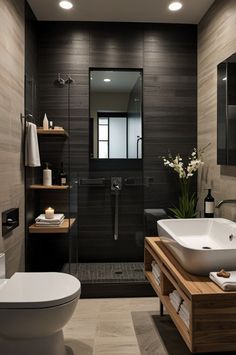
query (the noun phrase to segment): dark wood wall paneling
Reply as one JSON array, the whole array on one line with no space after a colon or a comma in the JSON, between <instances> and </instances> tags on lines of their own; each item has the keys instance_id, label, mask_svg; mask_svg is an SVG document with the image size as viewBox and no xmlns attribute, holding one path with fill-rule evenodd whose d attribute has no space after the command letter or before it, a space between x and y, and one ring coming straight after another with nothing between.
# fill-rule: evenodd
<instances>
[{"instance_id":1,"label":"dark wood wall paneling","mask_svg":"<svg viewBox=\"0 0 236 355\"><path fill-rule=\"evenodd\" d=\"M71 74L75 82L71 87L70 154L71 173L73 177L104 177L108 179L112 176L134 177L151 182L148 187L125 187L120 196L120 237L118 241L113 241L113 197L110 192L109 181L107 188L79 188L78 198L72 195L74 203L73 209L76 210L76 199L78 203L78 230L73 230L76 236L78 232L80 261L139 260L143 259L143 209L168 207L177 201L177 181L164 167L159 157L169 151L187 156L196 143L196 26L188 25L97 23L61 23L40 22L38 26L38 61L39 97L39 116L41 120L45 111L55 124L68 127L67 88L56 88L53 84L57 72ZM104 170L91 168L89 156L89 67L122 68L144 68L144 89L143 146L144 154L142 169L116 169L106 166ZM53 170L57 169L62 159L66 161L67 153L67 145L53 142L42 148L42 159L53 163ZM41 206L45 205L45 200L41 200Z\"/></svg>"},{"instance_id":2,"label":"dark wood wall paneling","mask_svg":"<svg viewBox=\"0 0 236 355\"><path fill-rule=\"evenodd\" d=\"M176 176L172 176L168 170L163 168L163 163L159 157L165 155L170 151L174 154L179 153L186 158L197 144L197 47L197 41L196 26L186 25L145 25L144 34L144 177L152 176L154 179L154 183L150 188L145 189L144 198L144 202L145 208L150 208L169 207L177 202L177 196L178 186ZM194 180L194 186L196 189L196 184Z\"/></svg>"}]
</instances>

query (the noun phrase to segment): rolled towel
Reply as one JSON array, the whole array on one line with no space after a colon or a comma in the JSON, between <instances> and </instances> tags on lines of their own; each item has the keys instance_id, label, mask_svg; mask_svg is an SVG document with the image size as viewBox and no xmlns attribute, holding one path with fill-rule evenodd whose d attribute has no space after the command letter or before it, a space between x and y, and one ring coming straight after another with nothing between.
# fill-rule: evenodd
<instances>
[{"instance_id":1,"label":"rolled towel","mask_svg":"<svg viewBox=\"0 0 236 355\"><path fill-rule=\"evenodd\" d=\"M230 271L230 277L228 278L221 277L217 276L217 272L210 272L209 276L212 281L214 282L221 288L225 291L235 291L236 289L236 271Z\"/></svg>"}]
</instances>

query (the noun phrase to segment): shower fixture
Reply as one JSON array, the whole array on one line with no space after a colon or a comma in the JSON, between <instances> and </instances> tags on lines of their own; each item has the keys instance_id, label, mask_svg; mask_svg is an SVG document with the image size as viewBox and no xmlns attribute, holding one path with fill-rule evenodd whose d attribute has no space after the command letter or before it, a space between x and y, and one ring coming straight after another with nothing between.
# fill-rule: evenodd
<instances>
[{"instance_id":1,"label":"shower fixture","mask_svg":"<svg viewBox=\"0 0 236 355\"><path fill-rule=\"evenodd\" d=\"M65 74L57 73L57 78L54 83L56 86L60 87L64 87L65 85L69 85L73 83L74 81L70 75L71 74ZM62 78L62 75L65 75L66 77L66 79Z\"/></svg>"},{"instance_id":2,"label":"shower fixture","mask_svg":"<svg viewBox=\"0 0 236 355\"><path fill-rule=\"evenodd\" d=\"M62 78L60 73L57 73L57 78L54 83L55 83L56 86L60 87L64 87L65 85L65 80Z\"/></svg>"},{"instance_id":3,"label":"shower fixture","mask_svg":"<svg viewBox=\"0 0 236 355\"><path fill-rule=\"evenodd\" d=\"M66 74L67 78L65 81L65 84L72 84L74 81L70 75L71 74Z\"/></svg>"},{"instance_id":4,"label":"shower fixture","mask_svg":"<svg viewBox=\"0 0 236 355\"><path fill-rule=\"evenodd\" d=\"M120 177L111 177L111 191L115 196L115 201L114 220L114 235L113 233L114 240L118 240L119 234L119 194L122 189L122 178Z\"/></svg>"}]
</instances>

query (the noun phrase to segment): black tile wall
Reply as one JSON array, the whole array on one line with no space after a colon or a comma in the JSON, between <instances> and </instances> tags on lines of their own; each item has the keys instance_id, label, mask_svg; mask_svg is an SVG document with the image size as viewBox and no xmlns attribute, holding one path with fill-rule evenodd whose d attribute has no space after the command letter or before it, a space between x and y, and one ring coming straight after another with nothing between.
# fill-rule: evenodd
<instances>
[{"instance_id":1,"label":"black tile wall","mask_svg":"<svg viewBox=\"0 0 236 355\"><path fill-rule=\"evenodd\" d=\"M91 188L79 187L78 198L78 228L74 233L78 233L79 249L79 261L122 261L143 260L143 209L168 207L177 201L178 191L177 180L164 167L159 157L166 154L170 150L174 153L181 153L185 158L196 144L197 131L196 110L196 67L196 26L187 25L107 23L88 23L38 22L38 83L39 116L41 121L45 112L55 125L60 125L71 130L69 143L71 174L78 177L104 177L108 180L106 188ZM141 166L115 168L108 161L103 168L96 162L90 165L89 158L89 67L98 68L143 68L143 160ZM110 192L109 180L111 176L134 177L146 182L150 176L153 181L147 186L125 187L120 194L120 237L118 241L113 240L113 213L114 197ZM68 163L68 144L49 142L42 149L42 160L52 162L55 172L62 160ZM70 73L75 81L71 88L71 99L70 121L68 125L68 88L56 88L53 83L58 73ZM41 199L41 207L46 203Z\"/></svg>"}]
</instances>

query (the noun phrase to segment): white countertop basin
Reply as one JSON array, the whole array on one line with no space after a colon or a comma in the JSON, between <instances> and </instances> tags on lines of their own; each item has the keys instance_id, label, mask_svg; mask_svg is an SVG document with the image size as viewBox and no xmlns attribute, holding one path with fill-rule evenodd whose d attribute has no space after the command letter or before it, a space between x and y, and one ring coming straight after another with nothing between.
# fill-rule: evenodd
<instances>
[{"instance_id":1,"label":"white countertop basin","mask_svg":"<svg viewBox=\"0 0 236 355\"><path fill-rule=\"evenodd\" d=\"M159 220L157 223L159 236L161 240L171 252L185 270L191 273L199 275L206 275L213 271L217 271L223 268L226 270L236 270L236 223L226 219L220 218L197 218L195 219L171 219Z\"/></svg>"}]
</instances>

